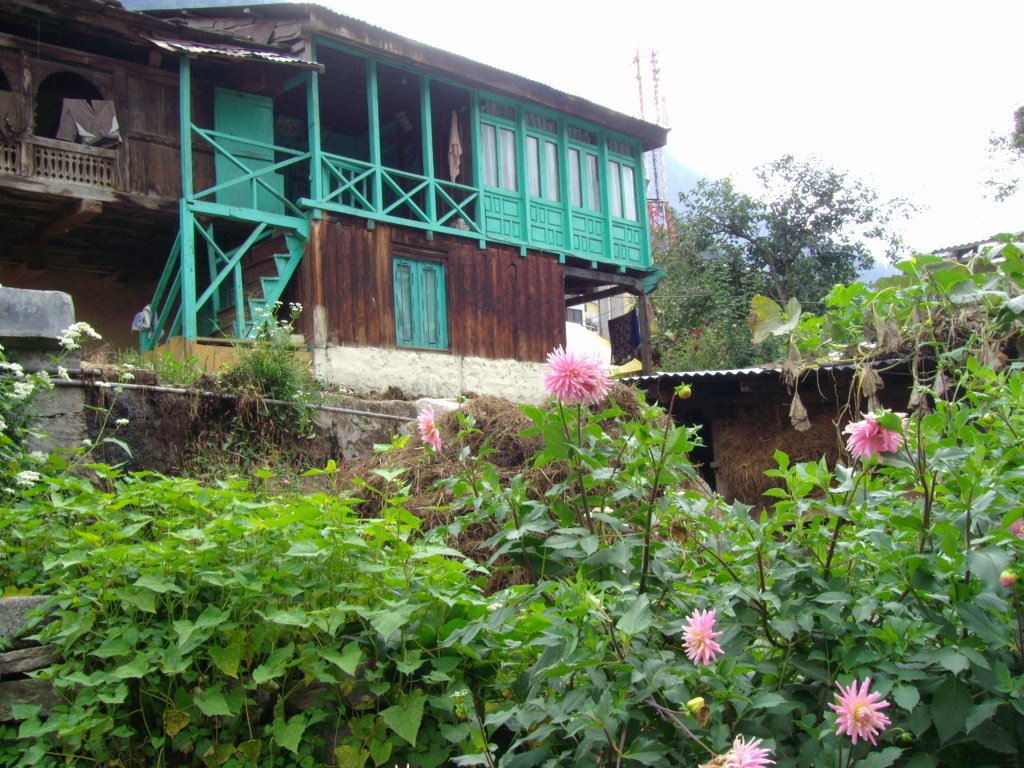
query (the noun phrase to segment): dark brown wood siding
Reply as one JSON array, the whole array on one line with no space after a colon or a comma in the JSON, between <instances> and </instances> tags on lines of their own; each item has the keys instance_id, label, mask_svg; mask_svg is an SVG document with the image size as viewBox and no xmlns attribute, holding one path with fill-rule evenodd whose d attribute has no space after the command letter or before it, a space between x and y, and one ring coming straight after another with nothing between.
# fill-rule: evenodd
<instances>
[{"instance_id":1,"label":"dark brown wood siding","mask_svg":"<svg viewBox=\"0 0 1024 768\"><path fill-rule=\"evenodd\" d=\"M445 265L449 351L454 355L542 362L553 347L564 343L564 298L562 269L556 257L533 252L522 258L517 248L492 244L482 251L476 241L438 234L431 240L420 230L381 224L370 230L363 221L342 217L328 217L316 223L294 286L294 298L304 304L303 331L312 338L315 307L319 303L325 308L328 344L394 348L396 344L392 271L392 259L396 256L437 260Z\"/></svg>"}]
</instances>

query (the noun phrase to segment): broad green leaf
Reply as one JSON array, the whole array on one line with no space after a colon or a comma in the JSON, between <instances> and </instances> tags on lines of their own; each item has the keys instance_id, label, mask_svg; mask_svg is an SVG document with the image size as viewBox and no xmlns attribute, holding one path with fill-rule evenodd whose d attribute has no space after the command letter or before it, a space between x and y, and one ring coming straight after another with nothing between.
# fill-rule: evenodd
<instances>
[{"instance_id":1,"label":"broad green leaf","mask_svg":"<svg viewBox=\"0 0 1024 768\"><path fill-rule=\"evenodd\" d=\"M953 648L947 647L938 650L935 654L935 659L945 668L955 675L967 669L970 666L968 658Z\"/></svg>"},{"instance_id":2,"label":"broad green leaf","mask_svg":"<svg viewBox=\"0 0 1024 768\"><path fill-rule=\"evenodd\" d=\"M130 644L122 637L109 640L92 652L92 655L101 658L108 658L121 655L126 655L134 650Z\"/></svg>"},{"instance_id":3,"label":"broad green leaf","mask_svg":"<svg viewBox=\"0 0 1024 768\"><path fill-rule=\"evenodd\" d=\"M200 756L206 768L216 768L227 763L236 750L234 744L223 744L217 743L211 745L209 749Z\"/></svg>"},{"instance_id":4,"label":"broad green leaf","mask_svg":"<svg viewBox=\"0 0 1024 768\"><path fill-rule=\"evenodd\" d=\"M640 595L635 599L627 612L621 616L616 626L619 631L630 636L634 636L648 628L653 623L647 595Z\"/></svg>"},{"instance_id":5,"label":"broad green leaf","mask_svg":"<svg viewBox=\"0 0 1024 768\"><path fill-rule=\"evenodd\" d=\"M162 594L168 592L180 593L183 591L172 581L160 574L154 573L146 573L134 582L135 586L143 587L157 593Z\"/></svg>"},{"instance_id":6,"label":"broad green leaf","mask_svg":"<svg viewBox=\"0 0 1024 768\"><path fill-rule=\"evenodd\" d=\"M191 720L191 715L187 712L173 709L169 709L164 711L164 730L165 734L173 738L183 729L189 725Z\"/></svg>"},{"instance_id":7,"label":"broad green leaf","mask_svg":"<svg viewBox=\"0 0 1024 768\"><path fill-rule=\"evenodd\" d=\"M916 687L908 685L901 685L894 688L892 692L892 696L897 705L908 711L912 711L918 703L920 699L920 695Z\"/></svg>"},{"instance_id":8,"label":"broad green leaf","mask_svg":"<svg viewBox=\"0 0 1024 768\"><path fill-rule=\"evenodd\" d=\"M272 652L265 662L253 670L253 681L258 685L283 674L289 661L292 660L294 653L294 644L291 643Z\"/></svg>"},{"instance_id":9,"label":"broad green leaf","mask_svg":"<svg viewBox=\"0 0 1024 768\"><path fill-rule=\"evenodd\" d=\"M276 717L272 725L272 734L277 743L294 754L298 754L299 745L307 724L307 718L301 713L293 716L286 721L281 717Z\"/></svg>"},{"instance_id":10,"label":"broad green leaf","mask_svg":"<svg viewBox=\"0 0 1024 768\"><path fill-rule=\"evenodd\" d=\"M148 660L144 654L137 654L132 660L114 669L110 674L114 677L120 679L141 678L149 671L150 667Z\"/></svg>"},{"instance_id":11,"label":"broad green leaf","mask_svg":"<svg viewBox=\"0 0 1024 768\"><path fill-rule=\"evenodd\" d=\"M751 308L748 317L748 324L751 330L754 344L759 344L766 340L783 322L782 309L776 302L764 295L756 294L751 301Z\"/></svg>"},{"instance_id":12,"label":"broad green leaf","mask_svg":"<svg viewBox=\"0 0 1024 768\"><path fill-rule=\"evenodd\" d=\"M262 746L261 741L254 739L243 742L237 746L238 752L240 753L250 761L254 763L258 762Z\"/></svg>"},{"instance_id":13,"label":"broad green leaf","mask_svg":"<svg viewBox=\"0 0 1024 768\"><path fill-rule=\"evenodd\" d=\"M237 672L241 657L242 647L237 643L226 647L208 646L207 650L214 664L222 673L231 678L238 678Z\"/></svg>"},{"instance_id":14,"label":"broad green leaf","mask_svg":"<svg viewBox=\"0 0 1024 768\"><path fill-rule=\"evenodd\" d=\"M965 732L968 734L972 731L979 725L992 717L1002 702L997 699L988 699L974 706L971 711L965 722Z\"/></svg>"},{"instance_id":15,"label":"broad green leaf","mask_svg":"<svg viewBox=\"0 0 1024 768\"><path fill-rule=\"evenodd\" d=\"M970 695L965 685L949 674L943 682L935 692L930 709L932 719L940 739L940 743L945 743L953 737L964 730L965 722L971 706Z\"/></svg>"},{"instance_id":16,"label":"broad green leaf","mask_svg":"<svg viewBox=\"0 0 1024 768\"><path fill-rule=\"evenodd\" d=\"M857 761L858 768L887 768L895 763L902 756L902 750L897 747L887 747L877 751L872 750L865 756Z\"/></svg>"},{"instance_id":17,"label":"broad green leaf","mask_svg":"<svg viewBox=\"0 0 1024 768\"><path fill-rule=\"evenodd\" d=\"M285 554L288 557L311 558L320 556L326 554L326 550L321 548L315 541L304 540L295 542Z\"/></svg>"},{"instance_id":18,"label":"broad green leaf","mask_svg":"<svg viewBox=\"0 0 1024 768\"><path fill-rule=\"evenodd\" d=\"M227 716L233 714L223 693L219 687L205 691L199 695L194 697L194 702L198 709L205 715L209 717L216 716Z\"/></svg>"},{"instance_id":19,"label":"broad green leaf","mask_svg":"<svg viewBox=\"0 0 1024 768\"><path fill-rule=\"evenodd\" d=\"M300 608L296 608L289 610L274 608L260 614L267 620L272 623L289 626L309 627L311 620L305 611Z\"/></svg>"},{"instance_id":20,"label":"broad green leaf","mask_svg":"<svg viewBox=\"0 0 1024 768\"><path fill-rule=\"evenodd\" d=\"M350 744L345 744L336 748L334 752L335 764L338 768L364 768L368 759L371 757L369 751L360 749Z\"/></svg>"},{"instance_id":21,"label":"broad green leaf","mask_svg":"<svg viewBox=\"0 0 1024 768\"><path fill-rule=\"evenodd\" d=\"M386 724L400 737L413 746L415 745L423 714L426 697L419 695L411 697L404 705L394 705L382 711L380 715Z\"/></svg>"},{"instance_id":22,"label":"broad green leaf","mask_svg":"<svg viewBox=\"0 0 1024 768\"><path fill-rule=\"evenodd\" d=\"M355 675L357 669L359 664L362 660L363 654L359 644L355 642L350 642L344 646L341 653L329 648L321 649L319 653L325 659L339 668L348 675Z\"/></svg>"},{"instance_id":23,"label":"broad green leaf","mask_svg":"<svg viewBox=\"0 0 1024 768\"><path fill-rule=\"evenodd\" d=\"M11 717L15 720L24 720L36 717L41 709L41 705L33 704L11 703Z\"/></svg>"}]
</instances>

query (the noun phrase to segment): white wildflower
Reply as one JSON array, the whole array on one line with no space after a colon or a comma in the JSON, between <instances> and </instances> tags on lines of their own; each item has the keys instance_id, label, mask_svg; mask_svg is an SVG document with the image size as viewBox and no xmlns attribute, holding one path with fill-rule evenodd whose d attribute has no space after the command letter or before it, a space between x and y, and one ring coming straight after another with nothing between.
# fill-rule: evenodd
<instances>
[{"instance_id":1,"label":"white wildflower","mask_svg":"<svg viewBox=\"0 0 1024 768\"><path fill-rule=\"evenodd\" d=\"M93 444L92 440L88 438L84 438L82 441L82 445L87 447L91 447Z\"/></svg>"},{"instance_id":2,"label":"white wildflower","mask_svg":"<svg viewBox=\"0 0 1024 768\"><path fill-rule=\"evenodd\" d=\"M4 432L7 428L6 422L1 418L0 419L0 433Z\"/></svg>"},{"instance_id":3,"label":"white wildflower","mask_svg":"<svg viewBox=\"0 0 1024 768\"><path fill-rule=\"evenodd\" d=\"M0 361L0 371L6 371L16 378L24 378L24 370L21 364L4 361Z\"/></svg>"},{"instance_id":4,"label":"white wildflower","mask_svg":"<svg viewBox=\"0 0 1024 768\"><path fill-rule=\"evenodd\" d=\"M29 470L24 470L15 474L14 482L18 485L24 487L31 487L42 479L42 476L37 472Z\"/></svg>"},{"instance_id":5,"label":"white wildflower","mask_svg":"<svg viewBox=\"0 0 1024 768\"><path fill-rule=\"evenodd\" d=\"M122 427L127 426L131 421L127 418L120 418L115 421L116 427Z\"/></svg>"},{"instance_id":6,"label":"white wildflower","mask_svg":"<svg viewBox=\"0 0 1024 768\"><path fill-rule=\"evenodd\" d=\"M111 382L103 381L98 381L95 385L101 388L109 388L112 386Z\"/></svg>"},{"instance_id":7,"label":"white wildflower","mask_svg":"<svg viewBox=\"0 0 1024 768\"><path fill-rule=\"evenodd\" d=\"M70 376L68 370L62 366L57 366L57 374L59 378L66 381L70 380Z\"/></svg>"},{"instance_id":8,"label":"white wildflower","mask_svg":"<svg viewBox=\"0 0 1024 768\"><path fill-rule=\"evenodd\" d=\"M82 337L90 337L97 340L102 338L88 323L82 322L76 322L70 326L57 338L61 347L67 350L74 350L79 348Z\"/></svg>"},{"instance_id":9,"label":"white wildflower","mask_svg":"<svg viewBox=\"0 0 1024 768\"><path fill-rule=\"evenodd\" d=\"M15 495L16 493L17 492L13 489L9 487L3 487L3 492L9 495Z\"/></svg>"},{"instance_id":10,"label":"white wildflower","mask_svg":"<svg viewBox=\"0 0 1024 768\"><path fill-rule=\"evenodd\" d=\"M28 381L17 381L13 382L13 388L10 394L11 399L18 401L27 399L33 394L35 387L35 383L30 380Z\"/></svg>"},{"instance_id":11,"label":"white wildflower","mask_svg":"<svg viewBox=\"0 0 1024 768\"><path fill-rule=\"evenodd\" d=\"M45 463L47 459L47 455L41 451L32 451L29 455L30 458L41 463Z\"/></svg>"},{"instance_id":12,"label":"white wildflower","mask_svg":"<svg viewBox=\"0 0 1024 768\"><path fill-rule=\"evenodd\" d=\"M120 380L126 382L130 382L135 379L134 375L130 371L125 371L120 374Z\"/></svg>"}]
</instances>

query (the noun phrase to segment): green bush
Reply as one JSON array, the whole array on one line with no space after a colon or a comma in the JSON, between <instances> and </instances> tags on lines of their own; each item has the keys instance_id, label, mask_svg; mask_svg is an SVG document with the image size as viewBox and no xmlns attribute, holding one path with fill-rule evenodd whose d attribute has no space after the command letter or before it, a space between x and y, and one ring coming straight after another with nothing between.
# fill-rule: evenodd
<instances>
[{"instance_id":1,"label":"green bush","mask_svg":"<svg viewBox=\"0 0 1024 768\"><path fill-rule=\"evenodd\" d=\"M265 496L232 482L204 484L94 466L99 480L88 480L52 461L39 483L16 489L10 506L0 508L4 588L52 595L51 623L35 628L41 640L57 645L64 659L46 671L66 701L47 718L31 707L18 707L19 724L2 728L0 762L13 765L320 766L691 766L727 753L738 737L761 740L779 766L1004 766L1024 764L1024 643L1017 574L1024 548L1024 388L1017 363L1001 357L1021 330L1021 254L1012 247L967 267L923 259L905 266L907 279L874 292L858 285L833 291L830 318L801 317L791 343L811 355L863 351L864 323L889 316L902 342L886 354L910 357L921 389L911 418L874 414L882 428L898 433L899 450L829 466L822 462L794 465L779 452L773 505L763 513L687 491L694 431L666 423L655 408L629 420L614 406L600 413L563 404L525 409L545 444L522 473L508 480L480 454L460 453L463 469L446 482L455 499L447 528L424 532L408 501L405 467L378 469L388 482L381 514L362 519L352 500L331 495ZM837 734L836 687L867 679L887 705L877 744ZM698 664L682 629L704 610L716 612L717 646ZM473 563L452 546L470 529L491 531L489 563ZM518 585L485 595L486 576L499 568L516 569ZM537 492L537 474L558 478Z\"/></svg>"}]
</instances>

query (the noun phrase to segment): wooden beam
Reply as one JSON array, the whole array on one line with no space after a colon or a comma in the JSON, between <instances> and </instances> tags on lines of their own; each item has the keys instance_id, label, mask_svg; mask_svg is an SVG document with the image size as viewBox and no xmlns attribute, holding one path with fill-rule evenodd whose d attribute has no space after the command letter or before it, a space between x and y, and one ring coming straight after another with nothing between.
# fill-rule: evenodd
<instances>
[{"instance_id":1,"label":"wooden beam","mask_svg":"<svg viewBox=\"0 0 1024 768\"><path fill-rule=\"evenodd\" d=\"M565 301L567 305L573 305L586 303L620 295L626 291L621 287L613 287L587 293L573 296L566 296Z\"/></svg>"},{"instance_id":2,"label":"wooden beam","mask_svg":"<svg viewBox=\"0 0 1024 768\"><path fill-rule=\"evenodd\" d=\"M599 272L578 267L564 266L563 271L565 276L589 281L598 285L617 285L626 287L630 293L639 294L643 292L643 280L627 275Z\"/></svg>"},{"instance_id":3,"label":"wooden beam","mask_svg":"<svg viewBox=\"0 0 1024 768\"><path fill-rule=\"evenodd\" d=\"M103 207L99 201L86 199L80 199L61 209L55 219L37 229L21 246L28 248L41 246L62 236L73 229L87 222L102 213Z\"/></svg>"},{"instance_id":4,"label":"wooden beam","mask_svg":"<svg viewBox=\"0 0 1024 768\"><path fill-rule=\"evenodd\" d=\"M639 293L636 311L637 310L641 340L640 346L641 354L641 360L643 367L642 371L644 375L649 375L653 373L653 362L651 348L651 329L649 319L649 300L646 294Z\"/></svg>"}]
</instances>

